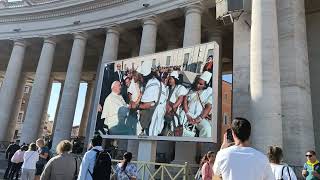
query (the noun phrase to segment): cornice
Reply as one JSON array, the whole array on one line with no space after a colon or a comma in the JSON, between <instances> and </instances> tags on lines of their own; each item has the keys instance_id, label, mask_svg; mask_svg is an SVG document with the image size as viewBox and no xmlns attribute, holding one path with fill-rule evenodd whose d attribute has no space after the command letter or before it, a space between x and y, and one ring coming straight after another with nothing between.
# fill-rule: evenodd
<instances>
[{"instance_id":1,"label":"cornice","mask_svg":"<svg viewBox=\"0 0 320 180\"><path fill-rule=\"evenodd\" d=\"M49 13L51 19L41 19L42 17L38 20L23 20L23 22L14 22L0 23L0 34L0 40L20 38L35 38L48 36L58 36L64 34L70 34L81 31L86 31L90 34L90 30L97 29L103 29L115 26L121 27L119 32L128 28L125 23L134 22L134 25L139 26L143 20L151 16L157 16L157 23L173 18L164 14L171 11L182 15L184 11L181 11L182 6L191 5L184 2L187 0L156 0L147 8L143 7L141 0L81 0L81 4L71 7L69 2L73 2L77 0L65 0L70 5L64 4L67 9L63 9L64 12L60 12L58 15L56 10L51 16ZM116 3L108 7L102 4L98 5L92 2L106 3L106 1ZM25 17L27 15L39 16L42 14L38 12L36 13L25 13ZM0 11L0 21L5 18L1 14L7 14ZM18 16L10 16L10 18L22 17L21 12L19 12ZM192 0L193 4L200 1L201 0ZM69 15L62 15L66 10ZM75 20L82 21L75 25ZM75 18L75 14L79 14L77 18ZM73 11L76 7L81 8ZM58 10L62 10L62 8L58 8ZM42 11L46 13L50 11ZM40 8L40 5L36 7Z\"/></svg>"},{"instance_id":2,"label":"cornice","mask_svg":"<svg viewBox=\"0 0 320 180\"><path fill-rule=\"evenodd\" d=\"M46 19L55 18L63 16L63 17L68 16L72 16L104 8L125 3L133 0L101 0L99 1L83 3L79 5L66 7L66 8L47 10L48 11L37 12L22 14L18 14L1 16L0 19L0 23L20 22L23 21L33 21Z\"/></svg>"}]
</instances>

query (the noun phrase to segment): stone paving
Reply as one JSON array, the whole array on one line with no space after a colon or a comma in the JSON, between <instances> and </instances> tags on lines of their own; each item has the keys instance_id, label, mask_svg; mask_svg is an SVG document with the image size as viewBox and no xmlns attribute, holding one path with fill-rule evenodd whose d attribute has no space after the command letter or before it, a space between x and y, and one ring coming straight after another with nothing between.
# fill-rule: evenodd
<instances>
[{"instance_id":1,"label":"stone paving","mask_svg":"<svg viewBox=\"0 0 320 180\"><path fill-rule=\"evenodd\" d=\"M7 160L5 158L5 153L1 152L0 153L0 180L3 180L3 178L5 171L7 167Z\"/></svg>"}]
</instances>

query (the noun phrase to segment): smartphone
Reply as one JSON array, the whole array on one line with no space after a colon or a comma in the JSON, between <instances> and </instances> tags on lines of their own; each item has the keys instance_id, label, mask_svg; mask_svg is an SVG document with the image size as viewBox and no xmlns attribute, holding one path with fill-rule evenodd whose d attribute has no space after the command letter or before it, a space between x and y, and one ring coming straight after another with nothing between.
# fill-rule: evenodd
<instances>
[{"instance_id":1,"label":"smartphone","mask_svg":"<svg viewBox=\"0 0 320 180\"><path fill-rule=\"evenodd\" d=\"M233 135L232 134L232 130L231 129L227 129L227 137L228 143L234 142Z\"/></svg>"}]
</instances>

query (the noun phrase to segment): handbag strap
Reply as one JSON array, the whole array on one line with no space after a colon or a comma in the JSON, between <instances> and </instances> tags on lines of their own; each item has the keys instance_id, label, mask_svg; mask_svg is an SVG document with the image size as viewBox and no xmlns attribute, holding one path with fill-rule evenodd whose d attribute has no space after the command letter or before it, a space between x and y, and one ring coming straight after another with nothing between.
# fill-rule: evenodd
<instances>
[{"instance_id":1,"label":"handbag strap","mask_svg":"<svg viewBox=\"0 0 320 180\"><path fill-rule=\"evenodd\" d=\"M161 81L159 81L160 83L159 91L158 96L157 103L156 101L155 108L159 103L162 91L162 86Z\"/></svg>"},{"instance_id":2,"label":"handbag strap","mask_svg":"<svg viewBox=\"0 0 320 180\"><path fill-rule=\"evenodd\" d=\"M205 109L205 105L204 107L202 100L201 102L200 93L197 91L196 93L199 101L203 109Z\"/></svg>"},{"instance_id":3,"label":"handbag strap","mask_svg":"<svg viewBox=\"0 0 320 180\"><path fill-rule=\"evenodd\" d=\"M291 176L290 173L289 168L290 167L286 166L287 167L287 171L289 176L289 180L291 180Z\"/></svg>"},{"instance_id":4,"label":"handbag strap","mask_svg":"<svg viewBox=\"0 0 320 180\"><path fill-rule=\"evenodd\" d=\"M127 172L126 171L126 170L123 171L129 179L130 180L131 179L131 175L130 177Z\"/></svg>"},{"instance_id":5,"label":"handbag strap","mask_svg":"<svg viewBox=\"0 0 320 180\"><path fill-rule=\"evenodd\" d=\"M282 168L281 175L281 179L283 179L284 171L285 167L286 168L289 176L289 180L291 180L291 176L289 171L289 167L284 165Z\"/></svg>"}]
</instances>

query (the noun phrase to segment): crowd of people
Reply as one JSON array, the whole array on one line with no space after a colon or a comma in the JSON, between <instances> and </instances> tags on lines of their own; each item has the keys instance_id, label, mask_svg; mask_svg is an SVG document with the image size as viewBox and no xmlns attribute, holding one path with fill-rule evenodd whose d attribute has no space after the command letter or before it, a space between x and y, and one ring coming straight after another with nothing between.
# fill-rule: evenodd
<instances>
[{"instance_id":1,"label":"crowd of people","mask_svg":"<svg viewBox=\"0 0 320 180\"><path fill-rule=\"evenodd\" d=\"M287 164L283 162L283 152L281 148L277 146L269 146L266 155L250 146L249 140L251 132L251 124L247 119L238 117L233 120L231 129L233 142L231 142L226 132L224 135L224 139L220 150L215 154L214 152L210 151L202 158L199 169L195 177L196 180L210 180L214 179L239 180L297 180L297 177L293 169ZM301 174L306 180L320 180L320 164L316 156L316 152L312 150L306 151L306 162L303 167Z\"/></svg>"},{"instance_id":2,"label":"crowd of people","mask_svg":"<svg viewBox=\"0 0 320 180\"><path fill-rule=\"evenodd\" d=\"M48 161L52 156L52 153L50 153L49 149L45 144L44 139L37 139L36 143L32 143L28 145L23 144L22 146L19 145L20 141L18 139L16 142L9 145L6 151L6 158L8 161L8 165L4 175L4 179L18 179L21 170L21 179L26 180L39 180L45 166Z\"/></svg>"},{"instance_id":3,"label":"crowd of people","mask_svg":"<svg viewBox=\"0 0 320 180\"><path fill-rule=\"evenodd\" d=\"M53 157L42 139L38 139L35 143L20 146L18 141L7 148L6 155L8 159L8 167L6 171L4 179L18 179L21 168L21 179L24 180L77 180L101 180L135 180L139 177L137 168L135 164L131 163L132 157L132 153L128 152L124 153L123 160L118 163L112 171L111 157L108 151L102 147L103 138L98 134L91 141L90 147L83 157L81 162L71 154L73 144L65 139L58 144L56 149L57 155ZM231 138L226 131L220 150L217 152L209 151L202 159L200 163L200 167L195 177L196 180L210 180L214 179L235 180L296 180L297 177L294 171L290 166L283 162L283 152L281 148L277 146L270 146L267 151L266 155L250 146L251 123L245 118L236 117L232 122L231 129ZM317 159L315 150L308 150L305 155L307 160L303 167L301 174L306 180L320 180L320 163Z\"/></svg>"},{"instance_id":4,"label":"crowd of people","mask_svg":"<svg viewBox=\"0 0 320 180\"><path fill-rule=\"evenodd\" d=\"M213 121L211 119L212 115L213 99L212 78L213 62L212 56L209 56L205 66L200 74L196 76L192 84L186 85L182 71L180 66L164 67L152 67L152 63L148 61L142 63L141 68L129 70L125 72L121 71L122 65L117 63L115 73L105 72L105 74L111 74L104 82L112 82L110 87L111 91L105 98L99 106L98 110L101 111L101 119L103 119L105 127L101 132L104 136L107 133L111 135L136 135L159 136L177 136L200 137L211 138L212 125Z\"/></svg>"}]
</instances>

